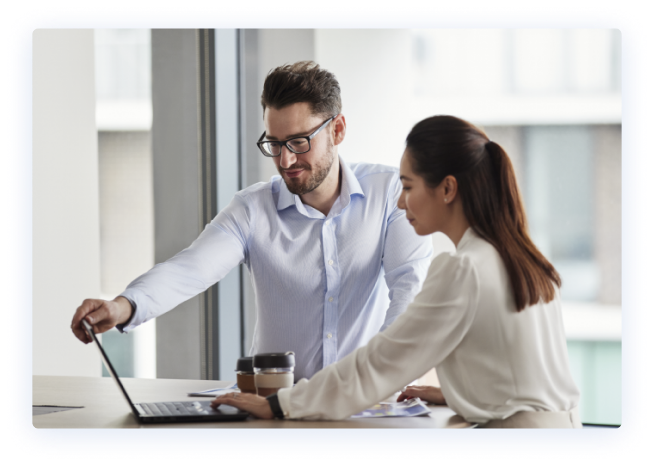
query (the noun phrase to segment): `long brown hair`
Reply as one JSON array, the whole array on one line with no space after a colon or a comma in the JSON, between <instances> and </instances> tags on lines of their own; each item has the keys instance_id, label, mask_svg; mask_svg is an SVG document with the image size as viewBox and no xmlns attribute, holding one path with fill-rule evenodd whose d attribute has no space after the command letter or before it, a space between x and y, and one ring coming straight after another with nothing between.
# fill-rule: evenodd
<instances>
[{"instance_id":1,"label":"long brown hair","mask_svg":"<svg viewBox=\"0 0 654 465\"><path fill-rule=\"evenodd\" d=\"M518 311L535 304L541 299L547 303L555 297L556 288L561 286L560 276L553 266L540 252L529 237L525 212L511 161L501 146L491 141L483 131L467 121L451 116L434 116L417 123L406 138L406 145L413 171L422 177L429 187L437 187L446 176L451 175L456 178L465 216L474 231L494 246L499 253L507 270L511 282L515 303Z\"/></svg>"}]
</instances>

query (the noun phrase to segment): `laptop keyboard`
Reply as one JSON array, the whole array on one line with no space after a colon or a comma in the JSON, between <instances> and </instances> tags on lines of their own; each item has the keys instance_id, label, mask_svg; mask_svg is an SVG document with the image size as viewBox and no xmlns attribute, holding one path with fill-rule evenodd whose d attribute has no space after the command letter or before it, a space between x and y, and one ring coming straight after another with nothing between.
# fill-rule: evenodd
<instances>
[{"instance_id":1,"label":"laptop keyboard","mask_svg":"<svg viewBox=\"0 0 654 465\"><path fill-rule=\"evenodd\" d=\"M156 403L143 403L139 404L148 414L156 416L175 416L204 415L208 414L203 405L199 402L160 402Z\"/></svg>"}]
</instances>

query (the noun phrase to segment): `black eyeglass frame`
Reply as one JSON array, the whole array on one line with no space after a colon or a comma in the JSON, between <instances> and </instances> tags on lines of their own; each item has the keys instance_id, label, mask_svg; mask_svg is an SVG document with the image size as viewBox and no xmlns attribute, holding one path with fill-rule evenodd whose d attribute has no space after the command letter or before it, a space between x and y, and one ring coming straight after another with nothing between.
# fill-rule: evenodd
<instances>
[{"instance_id":1,"label":"black eyeglass frame","mask_svg":"<svg viewBox=\"0 0 654 465\"><path fill-rule=\"evenodd\" d=\"M318 129L308 136L293 137L293 138L283 141L262 141L266 133L265 132L262 134L257 142L258 147L264 156L272 158L278 157L282 154L281 146L284 145L290 151L295 154L301 154L309 152L311 149L311 140L335 118L339 115L338 114L333 116L324 122ZM306 139L309 147L306 151L298 152L289 146L288 142L299 139ZM277 155L272 155L265 151L262 145L267 143L275 143L280 144L280 153Z\"/></svg>"}]
</instances>

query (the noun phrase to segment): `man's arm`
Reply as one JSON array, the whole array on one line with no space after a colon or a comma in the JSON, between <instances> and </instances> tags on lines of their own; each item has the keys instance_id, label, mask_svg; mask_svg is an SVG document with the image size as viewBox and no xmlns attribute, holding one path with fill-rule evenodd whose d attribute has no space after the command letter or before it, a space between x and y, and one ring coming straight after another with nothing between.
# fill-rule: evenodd
<instances>
[{"instance_id":1,"label":"man's arm","mask_svg":"<svg viewBox=\"0 0 654 465\"><path fill-rule=\"evenodd\" d=\"M391 211L389 217L382 263L385 273L385 278L389 291L390 304L383 324L380 330L384 330L402 313L420 290L427 273L431 261L433 249L431 236L418 236L406 218L405 212L397 208L397 201L401 192L401 183L397 177L394 181L393 191L389 195L389 207Z\"/></svg>"},{"instance_id":2,"label":"man's arm","mask_svg":"<svg viewBox=\"0 0 654 465\"><path fill-rule=\"evenodd\" d=\"M121 331L129 331L140 324L164 313L203 291L224 277L232 269L245 260L249 230L249 211L243 200L236 195L231 203L218 214L191 245L167 261L159 264L134 280L120 296L110 302L97 299L87 299L76 311L71 326L74 333L82 342L90 342L81 324L81 318L93 316L94 322L90 322L99 334L118 325Z\"/></svg>"}]
</instances>

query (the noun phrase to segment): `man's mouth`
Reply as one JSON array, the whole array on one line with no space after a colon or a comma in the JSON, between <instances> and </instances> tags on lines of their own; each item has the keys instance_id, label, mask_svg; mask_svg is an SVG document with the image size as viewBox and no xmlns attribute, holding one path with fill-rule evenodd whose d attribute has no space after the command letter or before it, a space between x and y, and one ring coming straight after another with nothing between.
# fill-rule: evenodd
<instances>
[{"instance_id":1,"label":"man's mouth","mask_svg":"<svg viewBox=\"0 0 654 465\"><path fill-rule=\"evenodd\" d=\"M311 167L299 165L295 165L290 167L286 169L281 170L284 175L289 178L295 178L299 176L305 171L309 170L310 168Z\"/></svg>"},{"instance_id":2,"label":"man's mouth","mask_svg":"<svg viewBox=\"0 0 654 465\"><path fill-rule=\"evenodd\" d=\"M304 170L302 169L299 169L295 170L285 170L284 173L290 178L294 178L299 176Z\"/></svg>"}]
</instances>

